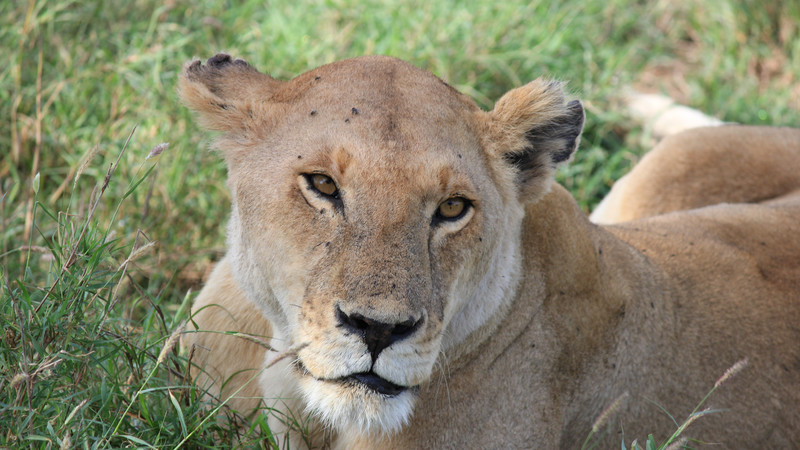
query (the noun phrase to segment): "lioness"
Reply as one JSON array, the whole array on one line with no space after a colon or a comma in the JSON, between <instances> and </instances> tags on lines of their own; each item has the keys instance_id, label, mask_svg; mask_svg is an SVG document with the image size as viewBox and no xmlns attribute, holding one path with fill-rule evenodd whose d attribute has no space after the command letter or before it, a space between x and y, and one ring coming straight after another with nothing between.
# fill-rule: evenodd
<instances>
[{"instance_id":1,"label":"lioness","mask_svg":"<svg viewBox=\"0 0 800 450\"><path fill-rule=\"evenodd\" d=\"M746 357L749 366L712 395L709 406L726 410L697 419L684 434L731 448L792 447L800 442L800 130L728 126L696 131L664 141L654 155L659 164L644 164L630 176L646 186L612 194L620 207L600 219L614 222L627 203L642 205L633 216L683 209L727 200L728 192L743 204L721 204L603 227L592 224L566 191L552 180L555 168L572 158L585 120L581 102L567 101L559 83L537 80L505 94L489 113L435 76L394 58L371 56L330 63L284 83L259 72L245 62L222 54L186 65L179 94L205 127L221 132L213 144L227 160L233 204L228 226L228 251L194 304L194 319L201 330L235 331L270 338L270 346L290 356L270 365L278 354L243 338L210 332L189 334L200 382L215 382L210 390L241 412L262 406L276 408L271 424L292 434L297 422L312 429L304 445L379 448L579 447L604 409L626 392L601 446L614 446L651 433L663 439L677 427L665 410L679 419L687 416L727 368ZM687 173L709 182L683 180Z\"/></svg>"}]
</instances>

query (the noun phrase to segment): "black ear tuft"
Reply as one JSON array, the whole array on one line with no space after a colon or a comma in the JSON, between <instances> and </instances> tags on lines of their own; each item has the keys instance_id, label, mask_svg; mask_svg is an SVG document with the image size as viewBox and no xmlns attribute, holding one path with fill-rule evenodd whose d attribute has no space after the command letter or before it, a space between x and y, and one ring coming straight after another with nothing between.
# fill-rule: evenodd
<instances>
[{"instance_id":1,"label":"black ear tuft","mask_svg":"<svg viewBox=\"0 0 800 450\"><path fill-rule=\"evenodd\" d=\"M542 124L538 124L525 133L525 138L527 142L527 146L513 156L522 165L530 164L529 160L542 156L547 156L541 163L549 163L553 166L569 160L576 149L578 145L585 118L583 107L580 101L574 100L567 104L565 114L555 117L550 121ZM524 170L524 166L519 168Z\"/></svg>"},{"instance_id":2,"label":"black ear tuft","mask_svg":"<svg viewBox=\"0 0 800 450\"><path fill-rule=\"evenodd\" d=\"M219 53L212 57L207 60L207 65L211 67L217 67L222 66L228 63L230 63L231 59L230 55L222 53Z\"/></svg>"},{"instance_id":3,"label":"black ear tuft","mask_svg":"<svg viewBox=\"0 0 800 450\"><path fill-rule=\"evenodd\" d=\"M231 64L242 67L249 67L249 64L245 61L241 59L233 59L230 55L223 53L218 53L218 54L208 59L207 66L217 68L221 68L229 64Z\"/></svg>"},{"instance_id":4,"label":"black ear tuft","mask_svg":"<svg viewBox=\"0 0 800 450\"><path fill-rule=\"evenodd\" d=\"M192 62L185 67L185 76L190 80L195 81L199 81L207 85L210 91L215 93L220 89L220 85L226 84L220 79L227 78L234 78L238 76L258 74L258 71L242 59L234 59L229 55L224 53L220 53L207 60L206 64L203 64L201 60L196 60Z\"/></svg>"},{"instance_id":5,"label":"black ear tuft","mask_svg":"<svg viewBox=\"0 0 800 450\"><path fill-rule=\"evenodd\" d=\"M585 119L584 110L580 101L574 100L567 104L563 114L555 117L545 123L537 124L525 132L525 140L526 144L522 149L505 155L504 159L518 169L518 181L524 184L532 179L544 176L560 164L569 160L577 148Z\"/></svg>"},{"instance_id":6,"label":"black ear tuft","mask_svg":"<svg viewBox=\"0 0 800 450\"><path fill-rule=\"evenodd\" d=\"M579 139L582 132L585 120L585 116L584 109L580 101L574 100L567 104L568 113L561 125L560 129L554 131L554 135L551 139L560 140L565 143L564 147L560 152L556 152L553 156L553 162L557 164L567 161L571 158L579 143Z\"/></svg>"}]
</instances>

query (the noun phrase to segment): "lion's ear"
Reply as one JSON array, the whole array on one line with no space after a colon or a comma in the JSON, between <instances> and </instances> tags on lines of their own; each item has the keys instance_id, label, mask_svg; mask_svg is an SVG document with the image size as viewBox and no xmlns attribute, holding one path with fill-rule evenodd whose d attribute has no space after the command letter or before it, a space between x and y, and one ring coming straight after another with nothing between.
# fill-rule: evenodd
<instances>
[{"instance_id":1,"label":"lion's ear","mask_svg":"<svg viewBox=\"0 0 800 450\"><path fill-rule=\"evenodd\" d=\"M186 64L179 80L178 92L183 103L198 114L201 125L212 130L229 132L244 131L258 125L255 120L263 120L264 115L258 113L255 109L264 107L269 104L268 100L283 83L259 72L242 59L232 59L229 55L220 53L210 59L204 64L198 59Z\"/></svg>"},{"instance_id":2,"label":"lion's ear","mask_svg":"<svg viewBox=\"0 0 800 450\"><path fill-rule=\"evenodd\" d=\"M578 145L585 118L583 105L577 100L567 103L561 83L538 79L526 85L510 91L497 102L493 110L488 113L488 124L485 145L490 154L515 170L515 178L520 190L520 199L524 202L535 202L549 190L555 169L559 164L569 161Z\"/></svg>"}]
</instances>

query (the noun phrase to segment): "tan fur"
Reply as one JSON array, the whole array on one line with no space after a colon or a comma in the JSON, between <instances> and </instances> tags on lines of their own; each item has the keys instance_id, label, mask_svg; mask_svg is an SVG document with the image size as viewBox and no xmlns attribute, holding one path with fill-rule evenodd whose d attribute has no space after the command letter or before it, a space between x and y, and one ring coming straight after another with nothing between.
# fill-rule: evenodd
<instances>
[{"instance_id":1,"label":"tan fur","mask_svg":"<svg viewBox=\"0 0 800 450\"><path fill-rule=\"evenodd\" d=\"M200 362L194 372L197 383L202 386L211 384L215 380L226 383L224 388L220 385L214 386L211 392L221 400L232 398L226 403L238 412L248 415L259 406L261 391L258 385L258 370L260 363L254 366L250 362L264 360L266 348L257 341L263 341L267 346L272 336L271 326L259 313L253 313L251 304L240 301L241 294L230 273L230 265L224 260L217 265L207 281L205 287L193 304L193 314L195 318L202 320L203 328L195 334L184 335L184 344L191 353L194 362ZM226 362L214 365L218 355L224 355ZM225 334L227 332L239 333L235 335ZM247 337L255 338L255 342ZM254 315L258 320L252 320Z\"/></svg>"},{"instance_id":2,"label":"tan fur","mask_svg":"<svg viewBox=\"0 0 800 450\"><path fill-rule=\"evenodd\" d=\"M711 128L698 128L667 137L643 157L636 169L616 182L612 190L591 217L595 223L614 223L681 210L698 208L719 203L748 203L761 202L800 189L800 160L796 157L800 144L800 130L788 128L762 127L745 127L729 125L722 130Z\"/></svg>"},{"instance_id":3,"label":"tan fur","mask_svg":"<svg viewBox=\"0 0 800 450\"><path fill-rule=\"evenodd\" d=\"M733 448L790 447L800 440L800 197L788 194L794 184L777 182L781 173L797 182L797 173L779 171L800 162L797 131L736 127L712 129L704 140L676 137L661 144L656 172L643 162L629 177L644 180L680 167L678 154L721 192L715 198L686 177L690 187L673 189L681 201L671 209L734 200L764 200L759 204L724 204L658 216L606 228L591 224L567 192L551 180L554 167L570 158L584 121L580 103L566 103L559 85L538 80L503 97L491 112L480 111L472 102L430 74L388 57L365 57L324 66L287 82L278 82L219 55L206 64L189 64L181 81L182 100L222 134L217 144L227 161L234 204L228 231L229 251L192 308L199 328L273 334L272 347L296 350L294 358L262 370L260 396L298 417L310 413L314 441L303 444L351 448L578 448L601 412L626 391L629 395L616 412L600 447L619 446L624 428L626 443L653 433L663 440L675 427L656 404L681 419L687 415L728 367L746 357L750 366L710 397L709 406L729 410L701 418L687 430L687 435ZM260 369L277 354L222 341L240 338L200 332L186 336L185 345L200 341L210 351L194 354L216 384L211 391L224 397L239 381L220 393L219 382L241 370ZM434 220L437 205L453 196L470 200L474 206L455 223ZM362 324L386 324L399 338L372 354ZM322 173L338 183L338 200L315 194L303 174ZM726 141L750 142L736 161L762 161L764 170L730 162L718 153ZM670 192L638 190L627 192L618 202L672 202ZM351 376L368 372L408 389L396 394L379 394L382 384ZM738 189L722 173L744 186L763 187L770 197L725 197ZM221 78L233 91L257 94L208 95ZM232 400L241 411L253 408L251 399ZM215 108L221 100L237 108ZM296 436L289 426L275 429Z\"/></svg>"}]
</instances>

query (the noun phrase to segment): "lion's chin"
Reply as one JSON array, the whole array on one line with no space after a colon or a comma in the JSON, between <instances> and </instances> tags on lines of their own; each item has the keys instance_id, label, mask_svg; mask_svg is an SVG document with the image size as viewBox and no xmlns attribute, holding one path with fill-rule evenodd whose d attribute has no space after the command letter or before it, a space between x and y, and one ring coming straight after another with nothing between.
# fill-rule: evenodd
<instances>
[{"instance_id":1,"label":"lion's chin","mask_svg":"<svg viewBox=\"0 0 800 450\"><path fill-rule=\"evenodd\" d=\"M412 414L416 396L413 390L394 385L371 374L358 374L339 380L319 380L307 375L300 377L299 386L309 411L315 414L327 425L341 432L364 434L392 434L407 424Z\"/></svg>"}]
</instances>

